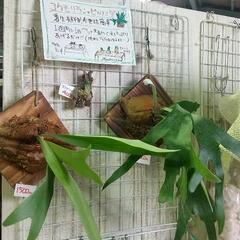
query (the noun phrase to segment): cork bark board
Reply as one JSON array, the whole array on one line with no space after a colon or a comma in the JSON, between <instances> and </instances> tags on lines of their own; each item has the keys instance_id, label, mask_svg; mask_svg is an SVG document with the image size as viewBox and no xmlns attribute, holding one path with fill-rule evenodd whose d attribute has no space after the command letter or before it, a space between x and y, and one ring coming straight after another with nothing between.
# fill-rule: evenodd
<instances>
[{"instance_id":1,"label":"cork bark board","mask_svg":"<svg viewBox=\"0 0 240 240\"><path fill-rule=\"evenodd\" d=\"M63 124L42 93L38 91L38 105L34 107L34 103L36 94L35 90L8 108L4 111L0 113L0 125L10 119L15 115L19 117L28 115L29 116L33 116L38 117L42 119L46 119L51 122L57 124L60 128L62 133L68 133L67 129L65 128ZM20 183L34 185L38 183L45 175L45 170L42 170L36 173L31 174L16 166L10 162L0 158L0 171L3 177L8 181L10 185L14 187L16 183Z\"/></svg>"},{"instance_id":2,"label":"cork bark board","mask_svg":"<svg viewBox=\"0 0 240 240\"><path fill-rule=\"evenodd\" d=\"M152 97L152 91L150 87L144 84L144 80L147 78L152 80L156 87L158 96L158 100L161 104L161 106L169 106L173 104L173 102L169 95L168 95L158 82L158 80L152 75L146 75L132 88L122 97L127 98L134 97L144 95L151 95ZM126 130L124 120L126 119L126 115L121 106L120 101L118 101L107 113L105 116L105 120L109 126L117 136L127 138L133 139L134 138L130 132Z\"/></svg>"}]
</instances>

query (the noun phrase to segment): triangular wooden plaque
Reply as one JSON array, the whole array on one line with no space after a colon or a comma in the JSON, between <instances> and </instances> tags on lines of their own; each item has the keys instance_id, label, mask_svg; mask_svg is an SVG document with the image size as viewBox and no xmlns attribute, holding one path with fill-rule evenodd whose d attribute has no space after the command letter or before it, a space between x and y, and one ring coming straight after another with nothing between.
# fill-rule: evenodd
<instances>
[{"instance_id":1,"label":"triangular wooden plaque","mask_svg":"<svg viewBox=\"0 0 240 240\"><path fill-rule=\"evenodd\" d=\"M172 105L173 103L172 99L170 97L158 82L158 80L152 75L146 75L132 88L123 96L123 98L127 98L139 96L144 95L152 95L152 91L149 87L144 84L144 80L147 78L152 80L152 81L156 87L157 91L158 99L163 107ZM118 101L107 113L105 116L105 120L109 126L117 136L127 138L133 139L134 138L130 132L126 130L126 125L125 127L124 119L126 119L126 115L121 106L120 101Z\"/></svg>"},{"instance_id":2,"label":"triangular wooden plaque","mask_svg":"<svg viewBox=\"0 0 240 240\"><path fill-rule=\"evenodd\" d=\"M41 118L57 124L60 128L63 134L68 133L67 129L66 129L61 121L44 96L41 92L38 92L38 103L36 107L34 104L36 94L35 90L29 94L18 101L4 111L0 113L0 125L10 119L15 115L19 117L28 115L29 116L33 116ZM16 166L10 162L0 158L0 171L3 177L8 181L10 185L14 187L16 183L20 183L34 185L38 183L45 175L45 170L40 170L42 171L32 174L31 174Z\"/></svg>"}]
</instances>

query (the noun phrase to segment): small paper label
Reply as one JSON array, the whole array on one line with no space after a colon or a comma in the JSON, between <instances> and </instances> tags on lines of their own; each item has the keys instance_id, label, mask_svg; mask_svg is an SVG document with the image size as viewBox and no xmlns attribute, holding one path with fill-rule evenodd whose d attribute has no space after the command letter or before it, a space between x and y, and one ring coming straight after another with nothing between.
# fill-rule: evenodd
<instances>
[{"instance_id":1,"label":"small paper label","mask_svg":"<svg viewBox=\"0 0 240 240\"><path fill-rule=\"evenodd\" d=\"M15 187L14 196L17 197L24 197L24 198L28 197L36 190L36 186L30 185L20 184L16 184Z\"/></svg>"},{"instance_id":2,"label":"small paper label","mask_svg":"<svg viewBox=\"0 0 240 240\"><path fill-rule=\"evenodd\" d=\"M67 98L71 98L72 93L75 88L75 87L65 84L61 84L59 90L59 95L60 95Z\"/></svg>"},{"instance_id":3,"label":"small paper label","mask_svg":"<svg viewBox=\"0 0 240 240\"><path fill-rule=\"evenodd\" d=\"M143 157L142 155L142 159L141 157L137 162L138 164L149 165L150 165L151 160L151 156L149 155L144 155Z\"/></svg>"}]
</instances>

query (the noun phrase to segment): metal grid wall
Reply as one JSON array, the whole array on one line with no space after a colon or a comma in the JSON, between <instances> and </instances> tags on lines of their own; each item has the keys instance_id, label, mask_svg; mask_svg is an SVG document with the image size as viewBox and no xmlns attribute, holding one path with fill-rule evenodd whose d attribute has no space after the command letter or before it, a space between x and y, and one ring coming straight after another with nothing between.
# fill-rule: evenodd
<instances>
[{"instance_id":1,"label":"metal grid wall","mask_svg":"<svg viewBox=\"0 0 240 240\"><path fill-rule=\"evenodd\" d=\"M229 95L234 93L240 89L240 28L238 28L236 24L227 24L214 21L214 15L209 15L210 19L201 22L200 33L200 52L201 56L200 63L200 84L202 112L206 117L212 119L222 126L226 128L226 122L221 117L218 108L218 99L223 95ZM228 77L221 83L221 77Z\"/></svg>"},{"instance_id":2,"label":"metal grid wall","mask_svg":"<svg viewBox=\"0 0 240 240\"><path fill-rule=\"evenodd\" d=\"M151 62L151 73L155 75L161 84L174 100L188 98L190 93L189 72L189 31L188 20L184 17L158 13L151 10L151 2L148 7L136 0L130 2L133 16L133 30L135 42L135 49L137 56L137 65L133 67L123 66L112 66L43 61L42 60L36 70L36 81L32 82L30 29L35 26L38 43L38 52L42 53L42 45L39 6L39 1L32 0L28 1L21 0L18 11L20 23L17 37L20 41L18 47L17 56L20 60L16 70L21 77L16 83L17 96L21 97L37 87L41 90L58 114L69 131L73 133L104 135L113 135L102 118L114 102L118 100L120 96L144 76L146 72L146 62L144 41L145 33L145 27L149 26L149 36L151 43L151 48L154 58ZM162 240L173 239L176 225L176 206L159 205L157 200L164 173L162 166L163 162L158 159L153 159L150 166L137 165L124 177L102 192L99 187L76 177L81 187L88 197L96 220L105 239L152 240ZM45 240L85 239L85 233L63 189L56 184L54 196L47 220L38 239ZM68 102L57 94L60 83L76 85L78 79L85 69L94 71L93 94L93 101L90 108L82 108L71 109ZM93 168L101 175L104 180L127 158L122 154L96 152L92 153L89 160ZM27 221L20 225L20 235L18 239L26 240L29 225ZM107 1L91 1L98 3L107 3Z\"/></svg>"}]
</instances>

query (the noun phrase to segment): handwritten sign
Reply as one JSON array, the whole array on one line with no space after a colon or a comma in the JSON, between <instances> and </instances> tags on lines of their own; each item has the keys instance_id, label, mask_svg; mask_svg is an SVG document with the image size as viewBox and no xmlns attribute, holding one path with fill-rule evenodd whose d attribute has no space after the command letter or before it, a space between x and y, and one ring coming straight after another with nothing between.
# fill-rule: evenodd
<instances>
[{"instance_id":1,"label":"handwritten sign","mask_svg":"<svg viewBox=\"0 0 240 240\"><path fill-rule=\"evenodd\" d=\"M136 65L132 31L132 25L131 12L129 8L125 6L109 6L78 2L78 0L41 0L41 15L43 36L44 54L45 59L50 60L70 61L101 64Z\"/></svg>"},{"instance_id":2,"label":"handwritten sign","mask_svg":"<svg viewBox=\"0 0 240 240\"><path fill-rule=\"evenodd\" d=\"M17 184L15 185L14 196L17 197L25 197L25 198L30 196L36 189L36 186L30 185L21 184Z\"/></svg>"}]
</instances>

